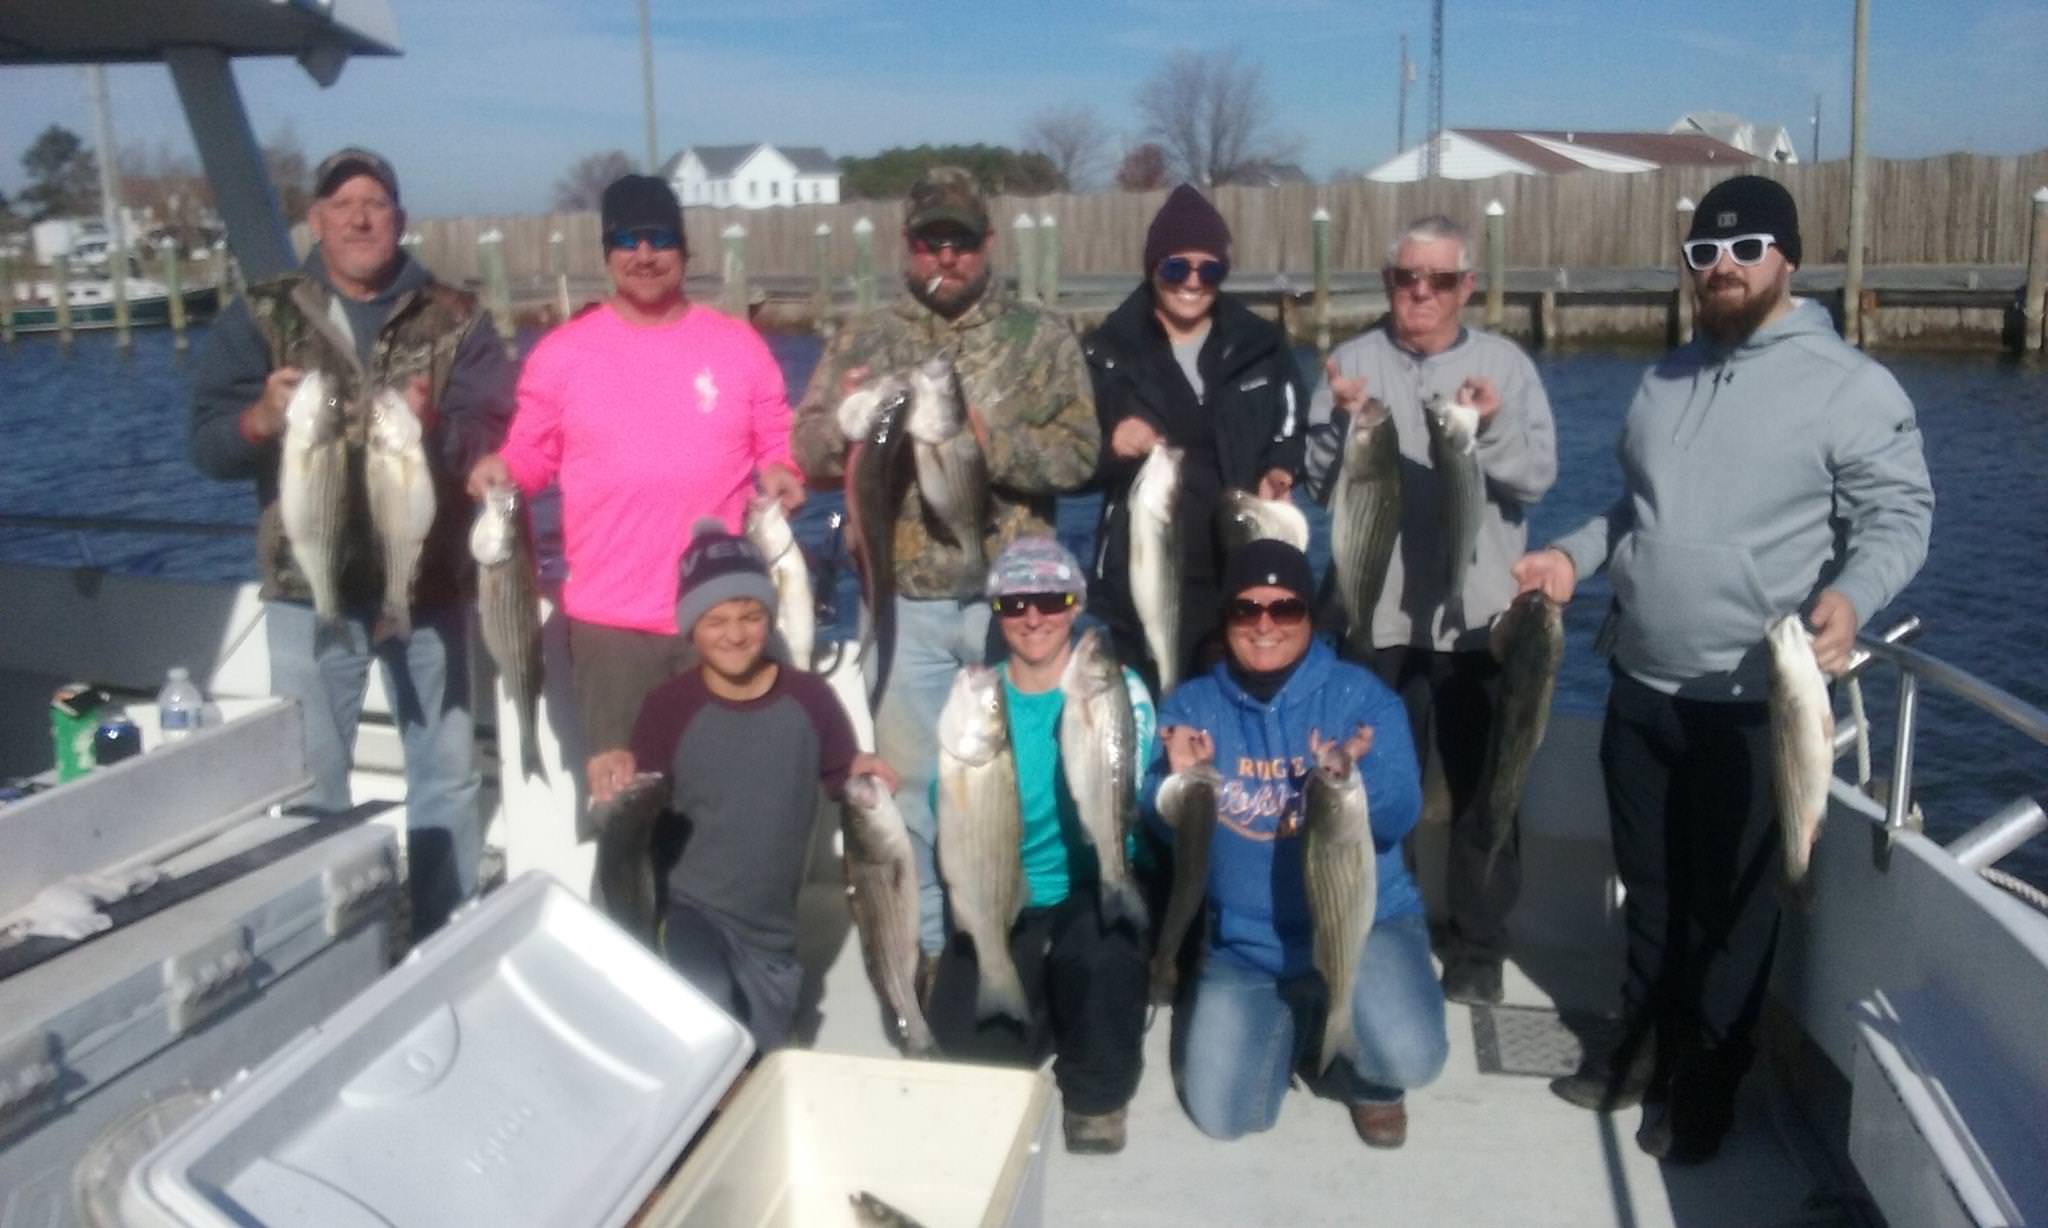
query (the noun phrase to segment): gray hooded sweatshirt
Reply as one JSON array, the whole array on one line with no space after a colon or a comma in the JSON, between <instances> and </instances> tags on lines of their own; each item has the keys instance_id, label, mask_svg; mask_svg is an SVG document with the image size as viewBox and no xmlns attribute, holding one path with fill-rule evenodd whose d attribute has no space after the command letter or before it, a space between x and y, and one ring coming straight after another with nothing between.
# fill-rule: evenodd
<instances>
[{"instance_id":1,"label":"gray hooded sweatshirt","mask_svg":"<svg viewBox=\"0 0 2048 1228\"><path fill-rule=\"evenodd\" d=\"M1860 624L1898 595L1926 559L1934 499L1912 404L1887 370L1837 337L1822 306L1797 299L1793 309L1729 350L1703 337L1670 353L1646 374L1630 407L1618 448L1625 490L1608 511L1552 545L1570 556L1581 578L1608 566L1616 597L1614 660L1627 673L1663 693L1707 700L1753 702L1767 699L1766 626L1832 587L1852 602Z\"/></svg>"}]
</instances>

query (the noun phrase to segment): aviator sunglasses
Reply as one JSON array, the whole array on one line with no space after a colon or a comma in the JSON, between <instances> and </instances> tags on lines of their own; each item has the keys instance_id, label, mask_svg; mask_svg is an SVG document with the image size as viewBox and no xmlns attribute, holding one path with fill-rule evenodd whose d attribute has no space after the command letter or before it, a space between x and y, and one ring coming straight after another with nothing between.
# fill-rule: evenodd
<instances>
[{"instance_id":1,"label":"aviator sunglasses","mask_svg":"<svg viewBox=\"0 0 2048 1228\"><path fill-rule=\"evenodd\" d=\"M1252 625L1257 623L1262 615L1270 617L1276 626L1293 626L1303 621L1309 613L1308 604L1299 597L1288 596L1264 603L1241 597L1232 600L1227 607L1226 616L1231 623L1239 625Z\"/></svg>"},{"instance_id":2,"label":"aviator sunglasses","mask_svg":"<svg viewBox=\"0 0 2048 1228\"><path fill-rule=\"evenodd\" d=\"M609 231L604 237L606 249L633 251L643 242L658 252L677 250L681 245L681 237L678 231L668 227L647 226L643 227L623 227Z\"/></svg>"},{"instance_id":3,"label":"aviator sunglasses","mask_svg":"<svg viewBox=\"0 0 2048 1228\"><path fill-rule=\"evenodd\" d=\"M966 233L947 233L935 235L914 235L908 240L911 251L919 255L933 255L944 249L951 249L958 253L969 254L978 252L983 245L985 236Z\"/></svg>"},{"instance_id":4,"label":"aviator sunglasses","mask_svg":"<svg viewBox=\"0 0 2048 1228\"><path fill-rule=\"evenodd\" d=\"M1723 252L1727 253L1737 266L1750 267L1759 264L1763 259L1767 249L1776 241L1774 235L1758 233L1724 238L1705 238L1688 240L1681 246L1689 268L1698 271L1708 271L1716 266Z\"/></svg>"},{"instance_id":5,"label":"aviator sunglasses","mask_svg":"<svg viewBox=\"0 0 2048 1228\"><path fill-rule=\"evenodd\" d=\"M1182 256L1172 256L1161 261L1158 267L1158 274L1162 281L1172 285L1183 284L1192 271L1204 287L1213 288L1220 286L1227 276L1229 267L1227 262L1213 259L1202 261L1198 264Z\"/></svg>"},{"instance_id":6,"label":"aviator sunglasses","mask_svg":"<svg viewBox=\"0 0 2048 1228\"><path fill-rule=\"evenodd\" d=\"M1006 618L1022 617L1028 610L1035 610L1046 616L1055 615L1073 607L1076 600L1075 594L1068 592L1045 592L1035 593L1002 595L992 599L992 605L997 614Z\"/></svg>"},{"instance_id":7,"label":"aviator sunglasses","mask_svg":"<svg viewBox=\"0 0 2048 1228\"><path fill-rule=\"evenodd\" d=\"M1432 271L1394 266L1388 270L1388 276L1397 289L1411 289L1419 282L1426 281L1429 288L1436 293L1448 293L1456 289L1460 281L1466 274L1462 271Z\"/></svg>"}]
</instances>

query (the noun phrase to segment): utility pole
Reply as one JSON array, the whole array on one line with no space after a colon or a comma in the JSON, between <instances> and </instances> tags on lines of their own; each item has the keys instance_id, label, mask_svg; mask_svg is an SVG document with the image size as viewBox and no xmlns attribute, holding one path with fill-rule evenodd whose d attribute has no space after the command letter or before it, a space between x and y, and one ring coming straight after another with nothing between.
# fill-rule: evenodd
<instances>
[{"instance_id":1,"label":"utility pole","mask_svg":"<svg viewBox=\"0 0 2048 1228\"><path fill-rule=\"evenodd\" d=\"M1810 121L1812 131L1811 138L1811 154L1810 161L1816 163L1820 162L1820 146L1822 97L1817 93L1814 98L1813 109Z\"/></svg>"},{"instance_id":2,"label":"utility pole","mask_svg":"<svg viewBox=\"0 0 2048 1228\"><path fill-rule=\"evenodd\" d=\"M1856 0L1855 13L1850 146L1850 197L1844 295L1842 307L1843 335L1851 344L1862 345L1861 303L1868 201L1866 179L1867 143L1866 139L1867 49L1869 19L1868 0Z\"/></svg>"},{"instance_id":3,"label":"utility pole","mask_svg":"<svg viewBox=\"0 0 2048 1228\"><path fill-rule=\"evenodd\" d=\"M1414 66L1408 55L1408 40L1405 32L1400 35L1400 61L1397 88L1397 132L1396 155L1405 150L1405 141L1408 90L1415 77Z\"/></svg>"},{"instance_id":4,"label":"utility pole","mask_svg":"<svg viewBox=\"0 0 2048 1228\"><path fill-rule=\"evenodd\" d=\"M650 0L638 0L642 58L643 100L646 147L646 174L658 175L660 162L656 129L655 98L649 5Z\"/></svg>"},{"instance_id":5,"label":"utility pole","mask_svg":"<svg viewBox=\"0 0 2048 1228\"><path fill-rule=\"evenodd\" d=\"M1431 60L1429 86L1429 137L1423 169L1424 178L1437 178L1441 172L1441 150L1443 126L1444 56L1444 0L1433 0Z\"/></svg>"}]
</instances>

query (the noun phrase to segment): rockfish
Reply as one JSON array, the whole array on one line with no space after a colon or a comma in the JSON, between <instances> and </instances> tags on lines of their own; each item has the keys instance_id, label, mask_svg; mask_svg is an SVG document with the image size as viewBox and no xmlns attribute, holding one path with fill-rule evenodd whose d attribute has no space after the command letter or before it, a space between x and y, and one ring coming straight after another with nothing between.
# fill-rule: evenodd
<instances>
[{"instance_id":1,"label":"rockfish","mask_svg":"<svg viewBox=\"0 0 2048 1228\"><path fill-rule=\"evenodd\" d=\"M1306 892L1312 920L1314 966L1326 983L1329 996L1320 1054L1315 1070L1321 1074L1353 1035L1351 996L1356 972L1376 910L1377 866L1365 790L1352 758L1337 743L1322 748L1303 790L1303 852Z\"/></svg>"},{"instance_id":2,"label":"rockfish","mask_svg":"<svg viewBox=\"0 0 2048 1228\"><path fill-rule=\"evenodd\" d=\"M349 464L340 404L329 395L327 380L319 370L309 370L302 377L286 406L286 425L281 447L278 500L280 520L294 563L309 585L316 614L322 623L333 623L341 618L338 567L347 514Z\"/></svg>"},{"instance_id":3,"label":"rockfish","mask_svg":"<svg viewBox=\"0 0 2048 1228\"><path fill-rule=\"evenodd\" d=\"M955 922L973 940L979 972L976 1006L978 1020L1001 1014L1028 1023L1028 1002L1007 944L1009 933L1026 902L1021 859L1022 822L1014 756L1010 745L1002 680L993 668L968 665L957 676L938 723L939 756L937 814L939 867Z\"/></svg>"},{"instance_id":4,"label":"rockfish","mask_svg":"<svg viewBox=\"0 0 2048 1228\"><path fill-rule=\"evenodd\" d=\"M852 529L849 538L859 565L868 619L867 638L876 648L876 673L868 695L871 706L879 708L893 658L895 635L894 543L897 520L909 477L905 456L903 420L909 409L910 391L902 380L890 379L850 395L840 408L842 428L849 424L848 404L873 397L872 407L854 416L866 425L862 433L852 437L845 468L846 501Z\"/></svg>"},{"instance_id":5,"label":"rockfish","mask_svg":"<svg viewBox=\"0 0 2048 1228\"><path fill-rule=\"evenodd\" d=\"M964 580L978 586L987 568L984 550L988 495L986 460L966 418L965 407L950 358L939 356L924 362L910 372L911 406L906 417L917 484L925 508L946 537L962 551Z\"/></svg>"},{"instance_id":6,"label":"rockfish","mask_svg":"<svg viewBox=\"0 0 2048 1228\"><path fill-rule=\"evenodd\" d=\"M1126 840L1136 822L1136 784L1139 772L1136 723L1126 678L1101 629L1089 628L1072 648L1059 685L1063 696L1058 738L1066 783L1099 866L1099 909L1104 925L1123 919L1141 933L1146 924L1145 902L1126 861Z\"/></svg>"},{"instance_id":7,"label":"rockfish","mask_svg":"<svg viewBox=\"0 0 2048 1228\"><path fill-rule=\"evenodd\" d=\"M537 564L530 524L516 486L494 485L487 490L469 536L470 553L477 564L479 622L484 643L518 711L522 771L527 778L544 775L537 737L537 706L543 674Z\"/></svg>"},{"instance_id":8,"label":"rockfish","mask_svg":"<svg viewBox=\"0 0 2048 1228\"><path fill-rule=\"evenodd\" d=\"M863 959L872 986L893 1021L895 1036L908 1056L930 1056L938 1050L917 998L914 979L919 956L919 886L911 841L893 797L874 775L858 775L847 780L842 813L848 905L860 936Z\"/></svg>"},{"instance_id":9,"label":"rockfish","mask_svg":"<svg viewBox=\"0 0 2048 1228\"><path fill-rule=\"evenodd\" d=\"M1480 523L1485 507L1484 479L1475 445L1480 415L1476 408L1434 395L1425 403L1424 414L1429 429L1431 462L1438 476L1444 539L1449 561L1449 583L1444 602L1447 622L1454 607L1461 626L1463 622L1462 588L1474 555Z\"/></svg>"},{"instance_id":10,"label":"rockfish","mask_svg":"<svg viewBox=\"0 0 2048 1228\"><path fill-rule=\"evenodd\" d=\"M1488 740L1483 779L1490 781L1484 800L1488 839L1487 872L1512 837L1531 762L1544 738L1564 646L1561 608L1538 590L1521 593L1495 622L1490 632L1491 653L1502 668L1495 712Z\"/></svg>"},{"instance_id":11,"label":"rockfish","mask_svg":"<svg viewBox=\"0 0 2048 1228\"><path fill-rule=\"evenodd\" d=\"M1182 451L1157 443L1141 466L1128 491L1129 572L1131 596L1157 676L1161 698L1169 694L1177 683L1181 664L1181 527L1178 521Z\"/></svg>"},{"instance_id":12,"label":"rockfish","mask_svg":"<svg viewBox=\"0 0 2048 1228\"><path fill-rule=\"evenodd\" d=\"M670 799L670 789L660 773L639 772L608 801L593 804L590 818L597 833L594 894L601 909L624 929L649 946L655 946L659 907L652 848L656 823Z\"/></svg>"},{"instance_id":13,"label":"rockfish","mask_svg":"<svg viewBox=\"0 0 2048 1228\"><path fill-rule=\"evenodd\" d=\"M1401 459L1396 426L1384 405L1375 400L1350 419L1338 461L1338 469L1329 497L1332 567L1337 598L1346 622L1346 641L1356 657L1370 651L1373 614L1382 593L1399 528L1401 501Z\"/></svg>"},{"instance_id":14,"label":"rockfish","mask_svg":"<svg viewBox=\"0 0 2048 1228\"><path fill-rule=\"evenodd\" d=\"M1815 658L1812 635L1796 612L1773 623L1767 634L1770 663L1769 709L1773 744L1772 771L1783 851L1782 876L1795 899L1806 900L1811 889L1807 879L1812 849L1825 814L1834 759L1834 717L1826 679Z\"/></svg>"},{"instance_id":15,"label":"rockfish","mask_svg":"<svg viewBox=\"0 0 2048 1228\"><path fill-rule=\"evenodd\" d=\"M768 493L751 497L745 514L744 533L766 561L777 600L776 626L796 668L808 671L813 668L816 625L816 610L807 563L797 544L779 498Z\"/></svg>"},{"instance_id":16,"label":"rockfish","mask_svg":"<svg viewBox=\"0 0 2048 1228\"><path fill-rule=\"evenodd\" d=\"M1157 806L1160 816L1174 831L1172 884L1159 931L1150 974L1151 1000L1157 1004L1170 1003L1176 993L1181 947L1206 898L1210 846L1217 820L1217 799L1222 783L1219 771L1209 762L1169 776L1160 787Z\"/></svg>"},{"instance_id":17,"label":"rockfish","mask_svg":"<svg viewBox=\"0 0 2048 1228\"><path fill-rule=\"evenodd\" d=\"M365 475L371 521L384 561L384 586L382 608L373 639L409 637L413 583L424 541L435 519L436 499L433 476L424 450L422 425L403 395L388 387L377 394L370 410Z\"/></svg>"},{"instance_id":18,"label":"rockfish","mask_svg":"<svg viewBox=\"0 0 2048 1228\"><path fill-rule=\"evenodd\" d=\"M1309 527L1305 514L1288 499L1268 500L1235 488L1225 491L1218 515L1225 554L1229 554L1254 540L1271 539L1283 541L1306 553L1309 540Z\"/></svg>"}]
</instances>

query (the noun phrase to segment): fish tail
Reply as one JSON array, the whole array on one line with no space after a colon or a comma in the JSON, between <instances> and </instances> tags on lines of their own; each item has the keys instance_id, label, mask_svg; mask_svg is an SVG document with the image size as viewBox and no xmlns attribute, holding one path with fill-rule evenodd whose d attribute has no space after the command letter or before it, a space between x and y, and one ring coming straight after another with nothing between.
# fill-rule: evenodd
<instances>
[{"instance_id":1,"label":"fish tail","mask_svg":"<svg viewBox=\"0 0 2048 1228\"><path fill-rule=\"evenodd\" d=\"M976 997L976 1015L978 1021L986 1021L1000 1015L1009 1017L1022 1024L1029 1025L1030 1013L1023 987L1014 963L1007 958L984 961L981 965Z\"/></svg>"},{"instance_id":2,"label":"fish tail","mask_svg":"<svg viewBox=\"0 0 2048 1228\"><path fill-rule=\"evenodd\" d=\"M1121 921L1129 924L1133 930L1141 934L1149 928L1149 914L1143 895L1134 879L1127 874L1121 882L1112 887L1106 884L1099 894L1100 916L1105 927Z\"/></svg>"},{"instance_id":3,"label":"fish tail","mask_svg":"<svg viewBox=\"0 0 2048 1228\"><path fill-rule=\"evenodd\" d=\"M1333 1003L1327 1012L1319 1059L1315 1073L1320 1075L1327 1071L1351 1039L1350 1002Z\"/></svg>"}]
</instances>

